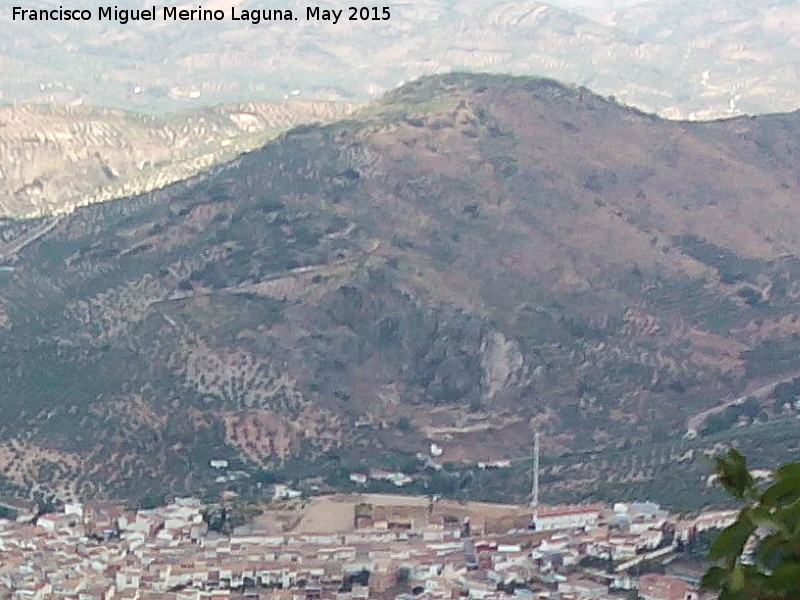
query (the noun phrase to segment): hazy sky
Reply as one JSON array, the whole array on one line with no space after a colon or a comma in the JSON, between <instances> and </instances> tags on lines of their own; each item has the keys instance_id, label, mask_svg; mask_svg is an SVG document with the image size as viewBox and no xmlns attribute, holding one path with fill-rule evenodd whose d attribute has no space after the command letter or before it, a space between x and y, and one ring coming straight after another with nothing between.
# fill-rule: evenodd
<instances>
[{"instance_id":1,"label":"hazy sky","mask_svg":"<svg viewBox=\"0 0 800 600\"><path fill-rule=\"evenodd\" d=\"M629 7L646 2L648 0L552 0L546 3L562 8L585 13L595 13Z\"/></svg>"}]
</instances>

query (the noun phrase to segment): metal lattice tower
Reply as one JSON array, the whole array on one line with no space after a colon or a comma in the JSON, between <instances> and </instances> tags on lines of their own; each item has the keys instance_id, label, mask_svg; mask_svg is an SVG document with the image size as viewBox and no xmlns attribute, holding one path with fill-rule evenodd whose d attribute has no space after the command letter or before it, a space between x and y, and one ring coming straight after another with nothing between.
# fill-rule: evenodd
<instances>
[{"instance_id":1,"label":"metal lattice tower","mask_svg":"<svg viewBox=\"0 0 800 600\"><path fill-rule=\"evenodd\" d=\"M539 501L539 436L538 432L534 432L534 451L533 474L533 479L531 501L531 507L538 507Z\"/></svg>"}]
</instances>

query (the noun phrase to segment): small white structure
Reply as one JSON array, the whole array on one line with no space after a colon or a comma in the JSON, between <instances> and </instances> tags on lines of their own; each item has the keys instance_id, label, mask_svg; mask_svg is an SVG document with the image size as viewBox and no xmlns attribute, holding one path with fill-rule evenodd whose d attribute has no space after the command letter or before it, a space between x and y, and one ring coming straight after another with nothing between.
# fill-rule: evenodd
<instances>
[{"instance_id":1,"label":"small white structure","mask_svg":"<svg viewBox=\"0 0 800 600\"><path fill-rule=\"evenodd\" d=\"M392 473L387 479L387 480L392 482L396 487L401 487L413 483L414 479L402 472Z\"/></svg>"},{"instance_id":2,"label":"small white structure","mask_svg":"<svg viewBox=\"0 0 800 600\"><path fill-rule=\"evenodd\" d=\"M297 490L293 490L284 484L276 484L274 488L273 499L278 500L283 500L297 498L302 496L302 492Z\"/></svg>"},{"instance_id":3,"label":"small white structure","mask_svg":"<svg viewBox=\"0 0 800 600\"><path fill-rule=\"evenodd\" d=\"M74 516L79 519L82 520L84 516L84 507L82 503L74 502L68 502L64 504L63 511L65 515L70 515Z\"/></svg>"},{"instance_id":4,"label":"small white structure","mask_svg":"<svg viewBox=\"0 0 800 600\"><path fill-rule=\"evenodd\" d=\"M229 464L227 460L221 459L213 459L209 461L210 468L219 469L228 468Z\"/></svg>"},{"instance_id":5,"label":"small white structure","mask_svg":"<svg viewBox=\"0 0 800 600\"><path fill-rule=\"evenodd\" d=\"M367 481L367 475L362 473L351 473L349 476L349 480L354 483L362 485L366 485Z\"/></svg>"}]
</instances>

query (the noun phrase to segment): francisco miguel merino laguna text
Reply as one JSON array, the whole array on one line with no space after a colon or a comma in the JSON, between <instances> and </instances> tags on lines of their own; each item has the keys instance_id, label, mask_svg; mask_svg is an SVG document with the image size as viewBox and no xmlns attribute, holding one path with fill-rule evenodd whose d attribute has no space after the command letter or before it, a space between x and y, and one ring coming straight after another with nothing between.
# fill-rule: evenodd
<instances>
[{"instance_id":1,"label":"francisco miguel merino laguna text","mask_svg":"<svg viewBox=\"0 0 800 600\"><path fill-rule=\"evenodd\" d=\"M273 21L290 21L299 19L290 9L239 9L232 7L229 13L220 9L205 9L200 6L190 9L168 6L139 9L121 9L116 6L97 7L94 12L89 9L72 9L61 7L50 9L31 9L16 6L12 8L12 21L89 21L93 19L100 21L113 21L123 25L133 21L156 21L160 17L165 21L224 21L229 14L229 20L246 22L252 24ZM338 23L341 18L352 21L382 21L390 19L390 9L386 7L351 6L343 9L322 9L318 7L306 7L306 20Z\"/></svg>"}]
</instances>

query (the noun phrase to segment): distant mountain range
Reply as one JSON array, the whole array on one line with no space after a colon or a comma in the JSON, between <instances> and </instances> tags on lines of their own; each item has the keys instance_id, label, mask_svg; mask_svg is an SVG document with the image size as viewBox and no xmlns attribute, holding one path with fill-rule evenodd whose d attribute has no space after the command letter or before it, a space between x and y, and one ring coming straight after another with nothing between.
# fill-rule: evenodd
<instances>
[{"instance_id":1,"label":"distant mountain range","mask_svg":"<svg viewBox=\"0 0 800 600\"><path fill-rule=\"evenodd\" d=\"M424 79L402 87L366 109L332 125L300 127L223 167L144 195L88 206L60 218L10 222L0 232L0 254L8 268L0 274L0 381L2 481L8 493L58 492L62 497L113 495L136 497L154 489L196 494L218 490L210 459L225 459L251 473L292 466L295 479L325 474L335 456L340 469L380 466L440 444L447 462L529 457L533 430L541 431L546 455L586 451L583 476L556 480L579 490L613 481L651 481L659 471L619 456L600 465L602 453L647 450L655 466L669 464L692 416L732 396L800 372L800 208L800 113L704 123L670 122L618 105L589 91L548 80L480 75L451 75ZM752 426L772 452L792 451L774 429ZM757 420L775 419L782 410L765 397ZM796 437L792 419L777 425Z\"/></svg>"},{"instance_id":2,"label":"distant mountain range","mask_svg":"<svg viewBox=\"0 0 800 600\"><path fill-rule=\"evenodd\" d=\"M418 76L455 70L468 70L546 76L588 87L628 104L672 118L706 119L740 114L788 111L800 107L800 1L771 0L755 3L741 0L610 2L557 0L550 4L527 0L430 0L390 3L391 20L376 22L341 21L336 25L305 20L305 4L296 0L284 2L301 20L250 26L236 22L164 23L23 23L10 21L12 1L2 0L0 4L0 101L75 102L122 107L147 112L254 99L277 100L297 94L306 99L363 101ZM206 8L275 8L254 0L204 3ZM116 3L120 8L149 7L151 3L130 0ZM342 8L346 4L338 1L319 4L324 8ZM40 0L35 7L57 7L55 0ZM81 0L69 6L96 9L96 5Z\"/></svg>"}]
</instances>

